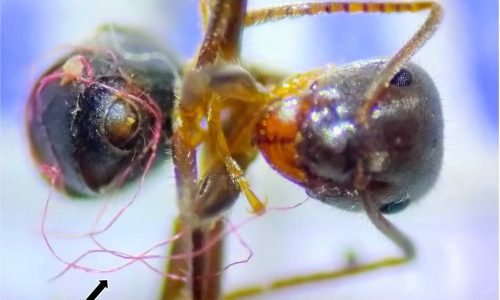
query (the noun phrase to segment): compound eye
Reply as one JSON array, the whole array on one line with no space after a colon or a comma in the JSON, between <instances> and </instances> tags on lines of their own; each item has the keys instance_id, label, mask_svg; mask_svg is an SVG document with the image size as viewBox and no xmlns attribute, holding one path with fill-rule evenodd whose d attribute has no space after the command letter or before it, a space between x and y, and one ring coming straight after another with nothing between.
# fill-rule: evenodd
<instances>
[{"instance_id":1,"label":"compound eye","mask_svg":"<svg viewBox=\"0 0 500 300\"><path fill-rule=\"evenodd\" d=\"M104 123L104 133L110 143L116 147L121 148L128 142L134 138L137 134L140 114L139 115L135 106L122 99L118 99L107 110Z\"/></svg>"},{"instance_id":2,"label":"compound eye","mask_svg":"<svg viewBox=\"0 0 500 300\"><path fill-rule=\"evenodd\" d=\"M380 207L380 211L384 214L392 214L397 213L403 210L408 206L410 202L410 198L403 198L405 199L397 200L396 201L386 204L385 204Z\"/></svg>"},{"instance_id":3,"label":"compound eye","mask_svg":"<svg viewBox=\"0 0 500 300\"><path fill-rule=\"evenodd\" d=\"M394 85L401 87L405 87L411 85L413 81L413 77L412 73L408 70L404 68L397 73L395 75L390 82L393 86Z\"/></svg>"}]
</instances>

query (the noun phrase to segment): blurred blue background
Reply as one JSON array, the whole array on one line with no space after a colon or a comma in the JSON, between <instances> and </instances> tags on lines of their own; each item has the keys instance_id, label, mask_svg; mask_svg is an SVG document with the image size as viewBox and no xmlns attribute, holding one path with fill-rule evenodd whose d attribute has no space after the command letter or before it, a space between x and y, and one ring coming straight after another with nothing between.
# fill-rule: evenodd
<instances>
[{"instance_id":1,"label":"blurred blue background","mask_svg":"<svg viewBox=\"0 0 500 300\"><path fill-rule=\"evenodd\" d=\"M498 42L498 0L466 1L441 1L445 9L445 19L439 31L412 60L425 67L434 79L442 96L445 119L445 158L442 175L435 189L411 210L393 218L414 239L420 252L418 260L409 267L363 275L333 283L292 290L278 294L285 299L364 299L370 297L393 299L498 299ZM31 162L24 133L23 109L31 86L42 72L64 51L59 46L77 45L89 37L96 26L108 22L128 24L151 32L187 60L195 53L201 38L200 25L196 1L53 0L49 1L3 0L1 10L1 159L2 288L0 298L5 299L72 299L86 297L101 277L110 279L110 288L105 299L127 299L154 298L162 279L138 264L124 271L103 276L75 271L52 283L46 281L63 267L51 256L43 242L39 231L42 208L48 189ZM251 263L228 272L226 285L232 288L249 283L262 282L288 274L324 269L341 261L344 250L353 248L370 259L395 251L391 245L373 229L363 216L339 212L310 201L303 208L275 217L264 218L244 229L243 234L257 254ZM329 63L341 64L356 60L391 55L406 41L424 19L424 14L350 16L341 14L264 25L244 31L243 60L290 72L303 71ZM121 225L105 238L110 245L133 252L166 237L175 214L172 173L169 163L148 182L140 196L140 202L125 218ZM275 205L292 204L305 198L303 191L280 178L260 159L250 168L249 177L259 193L267 195ZM50 229L66 231L87 229L99 207L98 202L74 203L57 194L49 221ZM71 259L91 245L78 241L57 240L58 250ZM229 259L236 259L242 251L231 240L228 251ZM286 1L250 1L250 7L263 7ZM232 214L236 220L248 215L241 202ZM116 209L130 195L117 194ZM96 258L95 265L110 263L104 258ZM170 178L166 187L164 177Z\"/></svg>"}]
</instances>

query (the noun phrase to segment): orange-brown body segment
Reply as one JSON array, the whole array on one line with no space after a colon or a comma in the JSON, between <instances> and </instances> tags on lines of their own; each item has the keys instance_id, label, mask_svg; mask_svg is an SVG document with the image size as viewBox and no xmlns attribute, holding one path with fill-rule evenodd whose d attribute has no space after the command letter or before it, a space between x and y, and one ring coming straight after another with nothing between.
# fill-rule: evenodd
<instances>
[{"instance_id":1,"label":"orange-brown body segment","mask_svg":"<svg viewBox=\"0 0 500 300\"><path fill-rule=\"evenodd\" d=\"M306 89L325 71L321 69L318 69L294 76L286 80L279 86L273 90L272 94L275 98L274 102L270 104L268 108L257 125L256 128L254 141L264 157L271 166L281 174L287 178L299 184L306 182L307 178L305 174L298 164L298 160L297 145L301 138L299 131L300 127L301 121L307 114L310 108L310 103L306 101L300 101L298 96Z\"/></svg>"}]
</instances>

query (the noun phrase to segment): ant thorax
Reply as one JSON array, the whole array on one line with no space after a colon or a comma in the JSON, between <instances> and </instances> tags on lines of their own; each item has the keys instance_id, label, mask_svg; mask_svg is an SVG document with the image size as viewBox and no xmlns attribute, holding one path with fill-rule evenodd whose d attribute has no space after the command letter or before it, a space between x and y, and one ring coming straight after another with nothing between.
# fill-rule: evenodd
<instances>
[{"instance_id":1,"label":"ant thorax","mask_svg":"<svg viewBox=\"0 0 500 300\"><path fill-rule=\"evenodd\" d=\"M255 141L269 164L284 176L304 187L307 194L328 204L350 210L357 210L361 208L359 188L355 185L357 169L361 166L367 181L364 189L370 193L372 201L385 213L398 211L423 194L434 184L439 173L443 152L443 126L440 99L434 83L423 69L412 63L407 64L394 76L386 90L370 111L368 124L363 124L356 119L363 105L367 88L383 67L384 60L358 62L342 67L325 69L324 74L314 81L298 95L276 100L269 108L257 126Z\"/></svg>"}]
</instances>

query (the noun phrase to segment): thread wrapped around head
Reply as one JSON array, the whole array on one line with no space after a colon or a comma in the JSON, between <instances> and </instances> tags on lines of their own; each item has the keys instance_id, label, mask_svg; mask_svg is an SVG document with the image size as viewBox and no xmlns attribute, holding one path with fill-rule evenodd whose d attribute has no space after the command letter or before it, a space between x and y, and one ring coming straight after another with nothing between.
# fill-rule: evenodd
<instances>
[{"instance_id":1,"label":"thread wrapped around head","mask_svg":"<svg viewBox=\"0 0 500 300\"><path fill-rule=\"evenodd\" d=\"M73 194L85 196L97 193L115 184L119 185L131 178L136 177L149 167L158 149L162 148L159 144L160 136L171 136L171 114L174 98L174 82L177 77L177 67L173 70L171 62L175 61L148 37L137 32L118 27L107 27L100 30L93 40L83 47L78 48L60 60L40 78L32 93L27 107L28 129L32 151L38 163L59 167L61 171L60 184L64 190ZM150 59L140 59L140 54L150 54Z\"/></svg>"}]
</instances>

